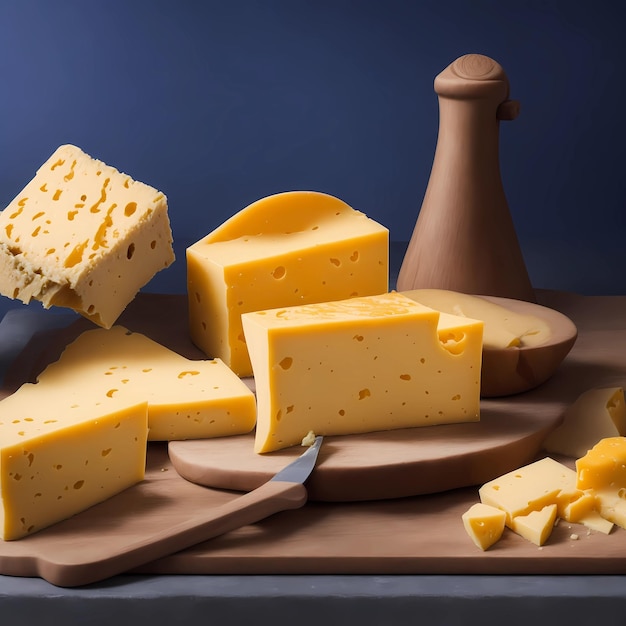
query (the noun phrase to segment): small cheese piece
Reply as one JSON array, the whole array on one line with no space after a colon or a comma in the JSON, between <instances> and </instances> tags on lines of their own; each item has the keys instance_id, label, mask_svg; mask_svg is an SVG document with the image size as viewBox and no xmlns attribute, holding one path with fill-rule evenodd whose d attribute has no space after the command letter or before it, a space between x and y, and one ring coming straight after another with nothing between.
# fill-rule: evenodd
<instances>
[{"instance_id":1,"label":"small cheese piece","mask_svg":"<svg viewBox=\"0 0 626 626\"><path fill-rule=\"evenodd\" d=\"M504 531L506 515L502 510L480 503L476 503L469 508L462 516L464 527L468 535L477 546L484 551L488 549L500 539Z\"/></svg>"},{"instance_id":2,"label":"small cheese piece","mask_svg":"<svg viewBox=\"0 0 626 626\"><path fill-rule=\"evenodd\" d=\"M253 429L256 419L256 400L251 389L220 360L189 360L139 333L133 333L121 326L117 325L108 330L98 329L84 332L67 347L56 362L49 365L38 377L39 383L67 388L77 387L95 394L103 393L125 400L129 403L148 402L149 441L209 438L247 433Z\"/></svg>"},{"instance_id":3,"label":"small cheese piece","mask_svg":"<svg viewBox=\"0 0 626 626\"><path fill-rule=\"evenodd\" d=\"M543 546L551 534L557 517L557 508L556 504L552 504L546 506L539 510L534 510L527 514L514 517L512 521L511 529L516 533L538 546Z\"/></svg>"},{"instance_id":4,"label":"small cheese piece","mask_svg":"<svg viewBox=\"0 0 626 626\"><path fill-rule=\"evenodd\" d=\"M263 453L298 444L310 429L318 435L339 435L479 420L482 341L482 322L441 314L393 291L382 295L254 312L241 315L253 366L257 398L256 453Z\"/></svg>"},{"instance_id":5,"label":"small cheese piece","mask_svg":"<svg viewBox=\"0 0 626 626\"><path fill-rule=\"evenodd\" d=\"M609 387L607 388L593 388L584 392L567 409L564 414L562 423L548 435L544 442L544 447L547 452L578 458L583 457L599 440L610 437L626 435L626 406L624 398L624 391L622 387Z\"/></svg>"},{"instance_id":6,"label":"small cheese piece","mask_svg":"<svg viewBox=\"0 0 626 626\"><path fill-rule=\"evenodd\" d=\"M484 321L484 331L483 344L485 348L498 349L533 346L545 343L550 337L551 332L548 324L537 316L518 313L498 304L477 296L441 289L418 289L401 292L406 296L434 309L460 316Z\"/></svg>"},{"instance_id":7,"label":"small cheese piece","mask_svg":"<svg viewBox=\"0 0 626 626\"><path fill-rule=\"evenodd\" d=\"M13 394L0 401L0 532L3 540L19 539L78 513L141 481L145 471L147 434L147 406L146 402L133 404L85 389L78 384L72 388L26 383Z\"/></svg>"},{"instance_id":8,"label":"small cheese piece","mask_svg":"<svg viewBox=\"0 0 626 626\"><path fill-rule=\"evenodd\" d=\"M479 494L481 502L504 510L507 515L507 526L512 527L512 522L514 518L527 515L533 511L539 511L552 504L560 506L565 516L565 507L584 495L583 491L576 487L576 472L551 458L546 457L490 481L480 487Z\"/></svg>"},{"instance_id":9,"label":"small cheese piece","mask_svg":"<svg viewBox=\"0 0 626 626\"><path fill-rule=\"evenodd\" d=\"M46 309L53 305L71 308L100 326L109 328L137 293L156 273L173 262L172 236L167 211L167 201L164 194L89 156L75 146L63 145L42 165L33 178L0 215L0 294L28 303L33 299L39 300Z\"/></svg>"},{"instance_id":10,"label":"small cheese piece","mask_svg":"<svg viewBox=\"0 0 626 626\"><path fill-rule=\"evenodd\" d=\"M618 489L606 489L594 491L596 503L596 507L600 515L606 520L622 528L626 529L626 489L622 488Z\"/></svg>"},{"instance_id":11,"label":"small cheese piece","mask_svg":"<svg viewBox=\"0 0 626 626\"><path fill-rule=\"evenodd\" d=\"M610 534L614 526L613 522L603 517L595 508L578 521L589 529L606 534Z\"/></svg>"},{"instance_id":12,"label":"small cheese piece","mask_svg":"<svg viewBox=\"0 0 626 626\"><path fill-rule=\"evenodd\" d=\"M600 491L626 489L626 437L610 437L602 439L582 457L576 460L577 485L578 489Z\"/></svg>"},{"instance_id":13,"label":"small cheese piece","mask_svg":"<svg viewBox=\"0 0 626 626\"><path fill-rule=\"evenodd\" d=\"M241 322L242 313L271 308L312 303L385 293L388 289L388 230L359 211L355 210L337 198L321 193L300 191L273 195L253 203L187 249L187 272L190 332L193 342L210 358L219 357L241 377L252 375L252 370Z\"/></svg>"}]
</instances>

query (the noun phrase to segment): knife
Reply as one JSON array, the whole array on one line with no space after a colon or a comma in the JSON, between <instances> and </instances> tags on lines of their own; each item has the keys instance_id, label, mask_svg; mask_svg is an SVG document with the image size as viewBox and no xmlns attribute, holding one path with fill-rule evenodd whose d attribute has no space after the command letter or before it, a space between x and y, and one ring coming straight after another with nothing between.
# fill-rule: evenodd
<instances>
[{"instance_id":1,"label":"knife","mask_svg":"<svg viewBox=\"0 0 626 626\"><path fill-rule=\"evenodd\" d=\"M261 486L224 504L203 513L199 521L197 516L125 547L124 552L100 559L97 563L66 563L40 562L38 566L38 574L52 584L63 587L74 587L101 581L112 576L122 573L249 524L257 522L275 513L304 506L308 497L305 483L315 466L323 437L318 435L305 452Z\"/></svg>"}]
</instances>

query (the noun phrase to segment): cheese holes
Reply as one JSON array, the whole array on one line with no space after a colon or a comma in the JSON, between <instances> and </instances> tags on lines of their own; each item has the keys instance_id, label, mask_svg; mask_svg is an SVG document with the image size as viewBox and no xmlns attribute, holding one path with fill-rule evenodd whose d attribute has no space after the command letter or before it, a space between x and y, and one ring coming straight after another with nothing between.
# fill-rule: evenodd
<instances>
[{"instance_id":1,"label":"cheese holes","mask_svg":"<svg viewBox=\"0 0 626 626\"><path fill-rule=\"evenodd\" d=\"M135 202L130 202L125 206L124 211L124 215L128 217L132 216L136 211L137 209L137 203Z\"/></svg>"},{"instance_id":2,"label":"cheese holes","mask_svg":"<svg viewBox=\"0 0 626 626\"><path fill-rule=\"evenodd\" d=\"M351 262L357 262L359 259L359 253L358 251L354 251L350 257L349 256Z\"/></svg>"},{"instance_id":3,"label":"cheese holes","mask_svg":"<svg viewBox=\"0 0 626 626\"><path fill-rule=\"evenodd\" d=\"M411 375L409 374L401 374L400 377L401 380L406 381L410 381L411 379Z\"/></svg>"},{"instance_id":4,"label":"cheese holes","mask_svg":"<svg viewBox=\"0 0 626 626\"><path fill-rule=\"evenodd\" d=\"M452 354L457 355L461 354L464 352L466 341L466 334L460 331L447 331L439 334L439 340L443 348Z\"/></svg>"},{"instance_id":5,"label":"cheese holes","mask_svg":"<svg viewBox=\"0 0 626 626\"><path fill-rule=\"evenodd\" d=\"M76 481L73 486L74 489L77 490L81 489L84 485L85 480L78 480L80 481Z\"/></svg>"},{"instance_id":6,"label":"cheese holes","mask_svg":"<svg viewBox=\"0 0 626 626\"><path fill-rule=\"evenodd\" d=\"M275 280L279 280L283 279L286 275L286 268L283 266L278 266L271 272L272 276Z\"/></svg>"},{"instance_id":7,"label":"cheese holes","mask_svg":"<svg viewBox=\"0 0 626 626\"><path fill-rule=\"evenodd\" d=\"M279 362L279 366L284 370L288 370L292 366L293 362L293 358L291 357L285 357Z\"/></svg>"},{"instance_id":8,"label":"cheese holes","mask_svg":"<svg viewBox=\"0 0 626 626\"><path fill-rule=\"evenodd\" d=\"M361 390L358 392L359 400L361 400L371 396L371 393L369 389L365 388Z\"/></svg>"},{"instance_id":9,"label":"cheese holes","mask_svg":"<svg viewBox=\"0 0 626 626\"><path fill-rule=\"evenodd\" d=\"M331 264L337 267L341 266L341 262L340 259L331 257L329 260Z\"/></svg>"},{"instance_id":10,"label":"cheese holes","mask_svg":"<svg viewBox=\"0 0 626 626\"><path fill-rule=\"evenodd\" d=\"M354 335L353 339L357 341L358 342L362 342L364 339L365 338L361 335L357 335L359 334L355 335Z\"/></svg>"},{"instance_id":11,"label":"cheese holes","mask_svg":"<svg viewBox=\"0 0 626 626\"><path fill-rule=\"evenodd\" d=\"M127 253L126 255L128 260L131 260L134 254L135 250L135 245L134 243L130 243L127 249Z\"/></svg>"},{"instance_id":12,"label":"cheese holes","mask_svg":"<svg viewBox=\"0 0 626 626\"><path fill-rule=\"evenodd\" d=\"M180 379L184 378L188 376L194 376L199 375L200 371L194 371L188 370L190 371L183 371L178 374L178 378Z\"/></svg>"},{"instance_id":13,"label":"cheese holes","mask_svg":"<svg viewBox=\"0 0 626 626\"><path fill-rule=\"evenodd\" d=\"M110 448L106 449L104 449L101 451L101 455L102 457L106 457L111 453L112 449Z\"/></svg>"}]
</instances>

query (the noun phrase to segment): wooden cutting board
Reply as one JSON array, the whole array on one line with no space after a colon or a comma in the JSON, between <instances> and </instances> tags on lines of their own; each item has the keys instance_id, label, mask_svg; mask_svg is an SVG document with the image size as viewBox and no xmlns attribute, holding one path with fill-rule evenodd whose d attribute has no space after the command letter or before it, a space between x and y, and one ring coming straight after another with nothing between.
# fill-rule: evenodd
<instances>
[{"instance_id":1,"label":"wooden cutting board","mask_svg":"<svg viewBox=\"0 0 626 626\"><path fill-rule=\"evenodd\" d=\"M475 486L432 494L361 502L309 502L302 510L285 512L146 565L135 572L199 574L237 573L242 574L279 573L497 573L501 574L552 573L626 574L626 531L617 528L610 536L589 532L581 526L559 523L548 543L540 549L507 530L502 540L486 553L477 549L464 532L459 515L479 498ZM76 584L75 572L91 572L113 553L122 552L129 541L169 527L203 509L240 496L237 492L202 487L185 480L175 470L162 443L149 445L147 481L83 513L28 538L13 542L0 542L0 573L21 576L45 575L44 563ZM547 384L531 393L538 394L536 406L550 412L574 400L580 392L594 386L623 384L626 379L626 297L584 297L546 293L543 304L564 311L579 327L579 340L555 376ZM16 362L7 379L8 388L30 377L66 344L70 335L88 327L81 321L63 333L37 336ZM125 326L149 334L174 349L184 335L187 325L175 326L167 316L171 331L162 332L163 322L156 323L153 331L133 327L134 311L129 308ZM150 297L137 300L132 307L167 310L163 305L170 297ZM178 307L181 299L174 297L172 301Z\"/></svg>"}]
</instances>

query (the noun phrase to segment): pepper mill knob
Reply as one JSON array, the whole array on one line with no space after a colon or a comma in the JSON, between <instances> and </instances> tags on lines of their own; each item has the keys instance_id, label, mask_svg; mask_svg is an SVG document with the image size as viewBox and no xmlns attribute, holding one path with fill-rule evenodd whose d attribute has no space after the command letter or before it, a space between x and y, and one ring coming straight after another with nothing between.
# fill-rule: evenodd
<instances>
[{"instance_id":1,"label":"pepper mill knob","mask_svg":"<svg viewBox=\"0 0 626 626\"><path fill-rule=\"evenodd\" d=\"M503 68L491 58L477 54L468 54L457 59L435 78L434 88L439 100L439 132L431 173L422 205L401 267L396 286L401 291L423 288L447 289L477 295L491 295L535 302L536 298L526 268L502 184L499 160L499 121L516 119L519 112L519 102L509 99L509 83Z\"/></svg>"}]
</instances>

